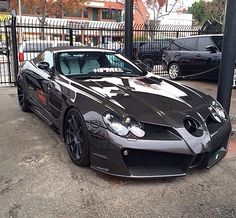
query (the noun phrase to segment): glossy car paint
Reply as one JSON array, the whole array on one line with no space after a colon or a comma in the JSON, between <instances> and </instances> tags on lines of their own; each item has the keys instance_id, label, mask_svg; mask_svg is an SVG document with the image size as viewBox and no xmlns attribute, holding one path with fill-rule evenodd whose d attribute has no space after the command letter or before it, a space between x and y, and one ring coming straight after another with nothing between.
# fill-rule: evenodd
<instances>
[{"instance_id":1,"label":"glossy car paint","mask_svg":"<svg viewBox=\"0 0 236 218\"><path fill-rule=\"evenodd\" d=\"M86 125L88 134L90 157L90 166L95 169L113 175L135 178L177 176L185 175L187 169L194 167L211 167L226 155L228 140L231 130L231 125L228 117L221 123L212 122L208 123L210 112L209 108L213 98L189 87L150 74L138 77L112 77L97 79L70 79L56 71L53 75L46 71L38 68L34 61L27 61L22 68L18 76L18 81L23 87L27 94L27 98L31 105L31 109L41 117L61 135L63 140L64 119L70 108L77 108L80 112ZM146 133L143 138L138 138L131 134L124 137L119 136L108 130L103 120L103 114L108 111L112 111L122 117L132 116L141 122ZM199 138L192 135L184 127L184 120L189 118L195 120L202 125L202 134ZM61 50L57 49L50 52L54 55Z\"/></svg>"}]
</instances>

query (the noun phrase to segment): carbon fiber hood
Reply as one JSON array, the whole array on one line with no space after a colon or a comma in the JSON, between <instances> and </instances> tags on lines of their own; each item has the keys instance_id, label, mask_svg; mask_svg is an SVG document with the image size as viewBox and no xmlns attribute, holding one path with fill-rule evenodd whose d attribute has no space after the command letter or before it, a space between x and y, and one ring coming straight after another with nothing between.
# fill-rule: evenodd
<instances>
[{"instance_id":1,"label":"carbon fiber hood","mask_svg":"<svg viewBox=\"0 0 236 218\"><path fill-rule=\"evenodd\" d=\"M202 122L207 117L209 113L207 100L207 96L204 94L187 87L171 81L154 76L151 74L145 77L139 77L105 78L93 80L92 79L80 81L80 84L85 87L90 94L99 99L106 107L119 113L125 116L128 115L133 116L143 122L153 123L163 125L175 127L182 126L184 117L190 116Z\"/></svg>"}]
</instances>

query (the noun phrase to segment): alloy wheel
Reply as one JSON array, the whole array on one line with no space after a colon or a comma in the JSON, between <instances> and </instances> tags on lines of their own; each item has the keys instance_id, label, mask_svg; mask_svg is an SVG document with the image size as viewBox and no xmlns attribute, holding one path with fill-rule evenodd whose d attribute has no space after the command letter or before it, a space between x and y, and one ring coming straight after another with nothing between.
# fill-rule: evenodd
<instances>
[{"instance_id":1,"label":"alloy wheel","mask_svg":"<svg viewBox=\"0 0 236 218\"><path fill-rule=\"evenodd\" d=\"M27 112L29 111L29 104L26 98L26 96L25 92L23 88L19 83L17 86L17 90L18 100L20 107L22 111Z\"/></svg>"},{"instance_id":2,"label":"alloy wheel","mask_svg":"<svg viewBox=\"0 0 236 218\"><path fill-rule=\"evenodd\" d=\"M69 151L71 156L74 160L80 160L83 154L84 148L84 138L82 130L82 127L79 121L78 115L76 113L72 113L67 117L66 136L66 143L68 146Z\"/></svg>"},{"instance_id":3,"label":"alloy wheel","mask_svg":"<svg viewBox=\"0 0 236 218\"><path fill-rule=\"evenodd\" d=\"M176 64L171 64L171 66L169 68L169 75L170 79L174 80L177 79L178 75L179 77L179 66Z\"/></svg>"}]
</instances>

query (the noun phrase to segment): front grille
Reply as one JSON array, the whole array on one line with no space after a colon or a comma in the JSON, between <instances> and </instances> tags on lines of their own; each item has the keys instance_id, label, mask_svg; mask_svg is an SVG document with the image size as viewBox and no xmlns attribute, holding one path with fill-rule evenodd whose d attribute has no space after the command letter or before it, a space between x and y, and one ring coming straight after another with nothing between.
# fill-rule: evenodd
<instances>
[{"instance_id":1,"label":"front grille","mask_svg":"<svg viewBox=\"0 0 236 218\"><path fill-rule=\"evenodd\" d=\"M171 128L157 125L144 123L143 126L144 126L145 136L143 137L144 139L155 140L180 140L182 139L178 132Z\"/></svg>"},{"instance_id":2,"label":"front grille","mask_svg":"<svg viewBox=\"0 0 236 218\"><path fill-rule=\"evenodd\" d=\"M213 119L211 115L210 114L206 120L206 124L208 128L208 130L211 135L217 131L219 129L222 124L217 122Z\"/></svg>"},{"instance_id":3,"label":"front grille","mask_svg":"<svg viewBox=\"0 0 236 218\"><path fill-rule=\"evenodd\" d=\"M155 151L151 151L132 149L123 149L122 152L122 156L125 163L128 167L148 167L152 168L154 167L158 168L167 167L178 167L182 169L184 169L188 168L192 161L193 157L193 156L189 155L177 154L162 152ZM128 152L125 152L126 155L124 155L124 150Z\"/></svg>"},{"instance_id":4,"label":"front grille","mask_svg":"<svg viewBox=\"0 0 236 218\"><path fill-rule=\"evenodd\" d=\"M184 126L188 132L192 135L196 137L199 137L203 135L203 129L200 123L196 120L192 118L188 118L184 119Z\"/></svg>"}]
</instances>

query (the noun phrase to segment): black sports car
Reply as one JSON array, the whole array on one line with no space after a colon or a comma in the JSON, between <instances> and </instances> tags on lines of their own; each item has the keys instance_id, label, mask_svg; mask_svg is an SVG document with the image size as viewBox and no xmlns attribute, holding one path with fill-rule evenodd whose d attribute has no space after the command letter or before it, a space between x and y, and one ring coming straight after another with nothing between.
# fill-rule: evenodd
<instances>
[{"instance_id":1,"label":"black sports car","mask_svg":"<svg viewBox=\"0 0 236 218\"><path fill-rule=\"evenodd\" d=\"M156 177L179 176L185 175L188 168L201 167L209 168L222 159L226 154L228 141L231 130L229 118L220 104L210 96L188 87L146 72L144 68L137 66L121 54L109 50L89 48L60 47L47 49L32 60L24 63L18 75L18 97L20 106L23 111L32 110L41 117L61 135L67 146L71 160L79 166L89 165L95 169L113 175L125 177Z\"/></svg>"}]
</instances>

